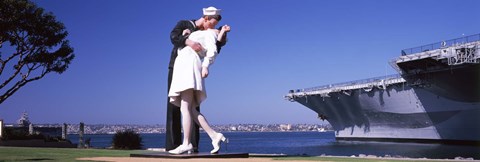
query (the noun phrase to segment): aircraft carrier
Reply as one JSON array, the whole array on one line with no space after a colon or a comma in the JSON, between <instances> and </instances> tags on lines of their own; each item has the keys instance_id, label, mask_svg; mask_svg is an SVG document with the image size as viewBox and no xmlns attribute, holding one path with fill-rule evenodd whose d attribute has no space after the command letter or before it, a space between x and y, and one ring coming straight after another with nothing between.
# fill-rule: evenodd
<instances>
[{"instance_id":1,"label":"aircraft carrier","mask_svg":"<svg viewBox=\"0 0 480 162\"><path fill-rule=\"evenodd\" d=\"M393 68L397 70L398 74L302 89L290 90L285 98L293 102L297 102L307 107L317 113L319 118L328 121L333 127L337 140L387 141L406 142L439 143L480 145L480 34L473 35L402 50L398 57L389 62Z\"/></svg>"}]
</instances>

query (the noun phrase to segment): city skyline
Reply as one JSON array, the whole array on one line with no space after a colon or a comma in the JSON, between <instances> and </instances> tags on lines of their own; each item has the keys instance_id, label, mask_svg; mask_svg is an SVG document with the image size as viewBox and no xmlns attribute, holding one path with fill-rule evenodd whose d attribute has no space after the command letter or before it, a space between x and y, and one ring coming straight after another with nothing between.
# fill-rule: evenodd
<instances>
[{"instance_id":1,"label":"city skyline","mask_svg":"<svg viewBox=\"0 0 480 162\"><path fill-rule=\"evenodd\" d=\"M330 124L223 124L219 125L210 125L214 129L223 132L310 132L316 132L333 131ZM114 134L119 131L132 130L138 133L165 133L166 131L165 125L158 125L160 124L151 125L125 124L84 124L84 134ZM79 134L80 130L80 124L66 124L66 130L67 134ZM63 128L64 124L32 124L32 129L34 130L37 128ZM11 127L16 125L9 125L12 123L5 123L5 127ZM201 133L205 130L200 129Z\"/></svg>"},{"instance_id":2,"label":"city skyline","mask_svg":"<svg viewBox=\"0 0 480 162\"><path fill-rule=\"evenodd\" d=\"M93 124L165 124L167 93L167 69L172 47L169 38L170 32L178 20L199 18L203 7L213 6L222 9L223 18L218 25L229 24L233 30L228 36L228 42L211 68L211 72L206 81L208 98L200 108L211 124L256 123L262 124L297 123L324 124L314 112L297 103L287 101L283 97L290 90L387 75L397 73L387 64L390 60L400 55L400 50L464 36L479 33L480 22L472 21L480 18L474 11L480 2L472 0L383 1L379 0L367 1L344 0L338 1L291 0L283 1L264 0L260 1L222 1L218 0L196 1L191 0L169 1L157 1L149 0L138 2L123 0L107 0L103 1L85 0L63 1L59 0L43 1L34 0L38 6L55 15L57 20L64 23L69 34L68 39L75 50L76 57L69 68L61 75L51 74L40 80L28 84L0 105L0 118L6 123L16 122L23 111L28 111L31 123L76 123L83 122Z\"/></svg>"}]
</instances>

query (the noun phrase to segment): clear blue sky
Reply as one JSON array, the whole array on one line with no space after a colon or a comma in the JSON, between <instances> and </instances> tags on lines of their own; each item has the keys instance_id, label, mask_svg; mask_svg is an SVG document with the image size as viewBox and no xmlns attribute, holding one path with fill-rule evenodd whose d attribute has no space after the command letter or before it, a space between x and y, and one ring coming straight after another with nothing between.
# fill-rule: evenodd
<instances>
[{"instance_id":1,"label":"clear blue sky","mask_svg":"<svg viewBox=\"0 0 480 162\"><path fill-rule=\"evenodd\" d=\"M299 104L286 101L282 98L290 89L303 88L385 75L396 73L388 64L389 60L399 55L402 49L478 33L480 28L479 0L404 0L400 1L386 0L333 0L329 1L269 0L228 1L220 0L181 0L169 1L147 0L138 1L128 0L50 0L34 2L52 13L65 24L69 33L68 38L75 50L76 57L68 70L60 75L53 73L38 81L29 83L0 106L0 117L7 122L15 122L25 109L34 123L78 123L82 121L88 124L165 124L167 93L167 69L172 47L169 38L169 33L179 19L199 19L203 7L214 6L223 10L223 19L219 24L230 24L233 30L229 35L229 41L211 68L210 75L206 80L208 97L201 107L211 124L249 123L321 123L314 112Z\"/></svg>"}]
</instances>

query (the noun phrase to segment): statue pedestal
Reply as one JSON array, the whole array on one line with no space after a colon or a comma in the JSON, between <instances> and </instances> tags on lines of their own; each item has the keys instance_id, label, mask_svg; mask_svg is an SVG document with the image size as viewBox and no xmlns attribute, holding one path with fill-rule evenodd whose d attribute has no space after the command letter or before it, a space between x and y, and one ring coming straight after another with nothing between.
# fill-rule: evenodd
<instances>
[{"instance_id":1,"label":"statue pedestal","mask_svg":"<svg viewBox=\"0 0 480 162\"><path fill-rule=\"evenodd\" d=\"M155 153L135 154L130 154L130 157L135 157L154 158L162 158L179 159L198 158L248 158L250 154L246 153L238 153L230 152L214 154L206 153L199 152L201 153L184 154L174 155L175 154L170 154L166 152L157 152L159 153Z\"/></svg>"}]
</instances>

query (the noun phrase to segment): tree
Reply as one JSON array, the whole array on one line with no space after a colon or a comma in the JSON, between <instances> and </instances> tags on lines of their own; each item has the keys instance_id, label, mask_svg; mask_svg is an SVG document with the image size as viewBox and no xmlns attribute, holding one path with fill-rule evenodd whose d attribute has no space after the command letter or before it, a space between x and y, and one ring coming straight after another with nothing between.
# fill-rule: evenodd
<instances>
[{"instance_id":1,"label":"tree","mask_svg":"<svg viewBox=\"0 0 480 162\"><path fill-rule=\"evenodd\" d=\"M113 136L112 141L112 147L115 149L141 149L142 145L142 139L140 135L134 131L129 129L128 130L122 131L117 131L115 135Z\"/></svg>"},{"instance_id":2,"label":"tree","mask_svg":"<svg viewBox=\"0 0 480 162\"><path fill-rule=\"evenodd\" d=\"M0 0L0 104L28 83L42 78L47 74L51 72L62 73L67 69L74 57L73 49L66 38L68 34L63 23L56 21L55 16L49 12L44 12L44 9L39 7L27 0ZM14 67L9 71L4 71L11 69L8 67Z\"/></svg>"}]
</instances>

